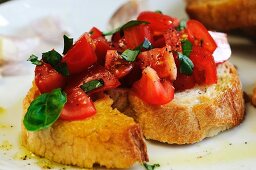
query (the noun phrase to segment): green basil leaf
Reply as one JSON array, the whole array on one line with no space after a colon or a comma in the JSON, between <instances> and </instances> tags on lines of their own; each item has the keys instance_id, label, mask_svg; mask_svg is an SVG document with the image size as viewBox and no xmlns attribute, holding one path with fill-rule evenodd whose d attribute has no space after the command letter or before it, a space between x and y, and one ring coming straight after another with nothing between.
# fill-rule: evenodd
<instances>
[{"instance_id":1,"label":"green basil leaf","mask_svg":"<svg viewBox=\"0 0 256 170\"><path fill-rule=\"evenodd\" d=\"M143 44L142 42L142 47L145 49L153 49L153 47L150 41L146 38L145 37Z\"/></svg>"},{"instance_id":2,"label":"green basil leaf","mask_svg":"<svg viewBox=\"0 0 256 170\"><path fill-rule=\"evenodd\" d=\"M163 14L161 10L157 10L154 12L158 13Z\"/></svg>"},{"instance_id":3,"label":"green basil leaf","mask_svg":"<svg viewBox=\"0 0 256 170\"><path fill-rule=\"evenodd\" d=\"M181 31L186 28L186 20L181 20L179 25L176 29L176 30Z\"/></svg>"},{"instance_id":4,"label":"green basil leaf","mask_svg":"<svg viewBox=\"0 0 256 170\"><path fill-rule=\"evenodd\" d=\"M182 43L182 50L183 54L189 57L192 50L192 43L188 40L183 40Z\"/></svg>"},{"instance_id":5,"label":"green basil leaf","mask_svg":"<svg viewBox=\"0 0 256 170\"><path fill-rule=\"evenodd\" d=\"M104 85L104 81L101 79L99 80L94 80L87 82L80 86L80 87L83 91L88 92L100 87L102 87Z\"/></svg>"},{"instance_id":6,"label":"green basil leaf","mask_svg":"<svg viewBox=\"0 0 256 170\"><path fill-rule=\"evenodd\" d=\"M56 51L53 48L53 50L46 52L42 54L42 58L44 62L50 64L56 71L65 76L68 76L69 74L68 68L66 63L63 63L61 62L62 58L61 54L60 54Z\"/></svg>"},{"instance_id":7,"label":"green basil leaf","mask_svg":"<svg viewBox=\"0 0 256 170\"><path fill-rule=\"evenodd\" d=\"M131 62L135 61L137 56L140 52L140 50L136 49L138 50L132 50L128 49L124 51L121 55L122 58L129 62Z\"/></svg>"},{"instance_id":8,"label":"green basil leaf","mask_svg":"<svg viewBox=\"0 0 256 170\"><path fill-rule=\"evenodd\" d=\"M73 38L70 38L65 35L63 36L64 40L64 45L63 54L64 56L73 45Z\"/></svg>"},{"instance_id":9,"label":"green basil leaf","mask_svg":"<svg viewBox=\"0 0 256 170\"><path fill-rule=\"evenodd\" d=\"M33 64L36 65L42 65L43 64L39 59L38 61L38 57L33 54L26 60L29 61Z\"/></svg>"},{"instance_id":10,"label":"green basil leaf","mask_svg":"<svg viewBox=\"0 0 256 170\"><path fill-rule=\"evenodd\" d=\"M36 131L48 128L49 127L58 119L61 113L62 109L67 101L67 98L65 93L59 88L58 88L49 93L46 93L42 94L35 99L30 105L24 117L23 122L23 123L25 127L28 131Z\"/></svg>"},{"instance_id":11,"label":"green basil leaf","mask_svg":"<svg viewBox=\"0 0 256 170\"><path fill-rule=\"evenodd\" d=\"M124 30L131 27L142 24L149 24L149 23L145 21L132 20L128 22L120 27L117 28L112 30L112 31L107 32L103 32L103 35L106 36L112 35L120 31L123 32L123 30Z\"/></svg>"},{"instance_id":12,"label":"green basil leaf","mask_svg":"<svg viewBox=\"0 0 256 170\"><path fill-rule=\"evenodd\" d=\"M190 60L191 59L181 53L178 53L178 57L180 61L180 73L187 75L191 75L193 72L194 65L192 61Z\"/></svg>"},{"instance_id":13,"label":"green basil leaf","mask_svg":"<svg viewBox=\"0 0 256 170\"><path fill-rule=\"evenodd\" d=\"M144 163L145 164L143 164L146 170L153 170L157 167L161 167L160 166L159 164L154 164L152 165Z\"/></svg>"},{"instance_id":14,"label":"green basil leaf","mask_svg":"<svg viewBox=\"0 0 256 170\"><path fill-rule=\"evenodd\" d=\"M53 49L53 50L43 53L42 56L43 61L49 64L54 67L56 65L61 62L62 57L58 52Z\"/></svg>"},{"instance_id":15,"label":"green basil leaf","mask_svg":"<svg viewBox=\"0 0 256 170\"><path fill-rule=\"evenodd\" d=\"M54 69L61 74L65 76L68 76L69 74L68 68L66 63L61 62L59 63L58 64L54 66Z\"/></svg>"}]
</instances>

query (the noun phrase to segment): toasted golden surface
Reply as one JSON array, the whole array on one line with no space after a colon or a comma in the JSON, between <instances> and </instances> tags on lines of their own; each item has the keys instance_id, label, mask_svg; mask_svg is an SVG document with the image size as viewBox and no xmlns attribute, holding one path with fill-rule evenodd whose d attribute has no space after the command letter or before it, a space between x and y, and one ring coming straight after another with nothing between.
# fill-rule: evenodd
<instances>
[{"instance_id":1,"label":"toasted golden surface","mask_svg":"<svg viewBox=\"0 0 256 170\"><path fill-rule=\"evenodd\" d=\"M33 132L29 132L22 126L22 142L25 147L37 155L45 157L53 161L64 164L90 168L95 164L99 164L108 168L127 168L132 166L136 161L141 163L148 160L146 148L139 125L135 123L133 119L122 114L117 110L111 107L113 101L107 96L95 102L95 106L98 112L93 116L84 120L78 121L63 121L59 120L51 127L41 131ZM39 93L35 85L30 90L24 101L24 110L25 112L31 102Z\"/></svg>"},{"instance_id":2,"label":"toasted golden surface","mask_svg":"<svg viewBox=\"0 0 256 170\"><path fill-rule=\"evenodd\" d=\"M214 85L202 87L196 87L192 89L175 93L174 100L165 105L157 106L148 105L131 92L129 96L130 107L135 111L134 119L141 125L145 138L173 144L188 144L198 142L207 137L213 136L226 129L239 125L243 119L245 110L244 107L243 93L240 81L236 70L233 65L228 62L218 65L218 83Z\"/></svg>"},{"instance_id":3,"label":"toasted golden surface","mask_svg":"<svg viewBox=\"0 0 256 170\"><path fill-rule=\"evenodd\" d=\"M239 29L250 30L250 32L256 36L256 0L187 0L186 10L188 14L191 18L196 19L200 21L209 28L220 31L227 31L235 29Z\"/></svg>"}]
</instances>

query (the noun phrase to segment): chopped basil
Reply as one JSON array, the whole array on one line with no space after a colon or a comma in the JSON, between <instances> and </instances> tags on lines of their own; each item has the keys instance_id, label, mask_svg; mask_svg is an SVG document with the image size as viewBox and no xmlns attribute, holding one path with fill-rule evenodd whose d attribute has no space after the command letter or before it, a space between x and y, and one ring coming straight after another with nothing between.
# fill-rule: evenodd
<instances>
[{"instance_id":1,"label":"chopped basil","mask_svg":"<svg viewBox=\"0 0 256 170\"><path fill-rule=\"evenodd\" d=\"M69 74L68 69L66 63L62 63L61 60L62 60L62 56L56 51L53 48L53 50L46 52L42 54L42 58L44 62L49 64L58 72L65 76L68 76Z\"/></svg>"},{"instance_id":2,"label":"chopped basil","mask_svg":"<svg viewBox=\"0 0 256 170\"><path fill-rule=\"evenodd\" d=\"M70 38L65 35L63 36L64 40L64 45L63 54L64 56L73 45L73 38Z\"/></svg>"},{"instance_id":3,"label":"chopped basil","mask_svg":"<svg viewBox=\"0 0 256 170\"><path fill-rule=\"evenodd\" d=\"M159 164L154 164L152 165L144 163L145 164L143 164L146 170L153 170L157 167L161 167L160 166Z\"/></svg>"},{"instance_id":4,"label":"chopped basil","mask_svg":"<svg viewBox=\"0 0 256 170\"><path fill-rule=\"evenodd\" d=\"M180 61L180 72L183 74L187 75L191 75L193 72L194 65L192 61L187 56L182 54L183 53L178 53L178 57Z\"/></svg>"},{"instance_id":5,"label":"chopped basil","mask_svg":"<svg viewBox=\"0 0 256 170\"><path fill-rule=\"evenodd\" d=\"M86 92L88 92L100 87L102 87L104 85L104 81L101 79L99 80L94 80L87 82L80 86L80 88Z\"/></svg>"},{"instance_id":6,"label":"chopped basil","mask_svg":"<svg viewBox=\"0 0 256 170\"><path fill-rule=\"evenodd\" d=\"M61 113L62 109L67 101L67 98L65 93L59 88L58 88L49 93L44 93L39 96L33 101L31 103L27 111L23 120L23 123L25 127L28 131L36 131L48 128L49 127L58 119Z\"/></svg>"},{"instance_id":7,"label":"chopped basil","mask_svg":"<svg viewBox=\"0 0 256 170\"><path fill-rule=\"evenodd\" d=\"M120 31L122 34L123 30L124 30L131 27L142 24L149 24L149 23L145 21L132 20L128 22L120 27L117 28L112 30L112 31L107 32L103 32L103 35L106 36L112 35Z\"/></svg>"},{"instance_id":8,"label":"chopped basil","mask_svg":"<svg viewBox=\"0 0 256 170\"><path fill-rule=\"evenodd\" d=\"M143 44L142 42L142 47L145 49L153 49L153 47L151 43L148 39L145 38Z\"/></svg>"},{"instance_id":9,"label":"chopped basil","mask_svg":"<svg viewBox=\"0 0 256 170\"><path fill-rule=\"evenodd\" d=\"M140 52L140 50L132 50L128 49L124 51L121 55L121 57L125 59L126 61L131 62L135 61L137 56Z\"/></svg>"},{"instance_id":10,"label":"chopped basil","mask_svg":"<svg viewBox=\"0 0 256 170\"><path fill-rule=\"evenodd\" d=\"M161 10L157 10L154 12L158 13L163 14Z\"/></svg>"},{"instance_id":11,"label":"chopped basil","mask_svg":"<svg viewBox=\"0 0 256 170\"><path fill-rule=\"evenodd\" d=\"M26 60L29 61L33 64L36 65L42 65L43 64L39 59L38 61L38 57L33 54Z\"/></svg>"},{"instance_id":12,"label":"chopped basil","mask_svg":"<svg viewBox=\"0 0 256 170\"><path fill-rule=\"evenodd\" d=\"M121 55L122 58L129 62L132 62L136 60L136 58L143 48L146 49L152 49L153 47L151 43L148 39L145 38L142 44L137 47L133 50L128 49L124 51Z\"/></svg>"},{"instance_id":13,"label":"chopped basil","mask_svg":"<svg viewBox=\"0 0 256 170\"><path fill-rule=\"evenodd\" d=\"M192 50L192 43L188 40L183 40L182 43L182 50L183 54L189 57Z\"/></svg>"},{"instance_id":14,"label":"chopped basil","mask_svg":"<svg viewBox=\"0 0 256 170\"><path fill-rule=\"evenodd\" d=\"M181 31L186 28L186 20L181 20L179 26L175 28L177 29L175 30Z\"/></svg>"}]
</instances>

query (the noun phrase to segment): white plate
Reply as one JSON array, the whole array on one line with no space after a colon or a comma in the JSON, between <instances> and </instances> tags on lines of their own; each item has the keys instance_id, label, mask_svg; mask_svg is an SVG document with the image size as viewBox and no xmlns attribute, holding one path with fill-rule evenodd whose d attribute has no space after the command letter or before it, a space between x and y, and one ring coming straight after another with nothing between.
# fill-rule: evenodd
<instances>
[{"instance_id":1,"label":"white plate","mask_svg":"<svg viewBox=\"0 0 256 170\"><path fill-rule=\"evenodd\" d=\"M176 170L183 169L193 169L197 170L202 169L254 169L256 158L256 109L247 104L247 113L244 122L238 127L220 134L215 137L207 139L199 143L192 145L179 146L175 145L170 145L148 142L148 152L150 159L150 163L158 163L162 166L157 169L172 169ZM76 38L84 32L89 30L93 25L105 30L107 21L112 14L125 0L110 0L106 1L96 0L92 1L78 0L16 0L4 4L0 6L0 34L8 34L10 35L17 34L21 28L33 21L43 16L52 15L60 17L66 25L72 29L71 35ZM38 158L34 159L20 160L16 158L24 156L25 150L21 149L19 140L22 108L22 100L31 85L33 72L32 75L0 78L0 107L5 108L5 112L0 110L0 170L21 169L41 169L43 165L47 165L47 161ZM230 37L231 45L233 52L231 60L238 68L243 84L244 90L249 93L252 93L252 88L256 80L256 45L244 39ZM149 3L149 8L154 10L159 9L167 13L181 18L185 18L184 5L183 1L175 0L160 0L156 1L152 0ZM141 165L137 165L132 169L143 169ZM62 166L54 165L50 165L58 169ZM74 167L65 167L67 168L74 169Z\"/></svg>"}]
</instances>

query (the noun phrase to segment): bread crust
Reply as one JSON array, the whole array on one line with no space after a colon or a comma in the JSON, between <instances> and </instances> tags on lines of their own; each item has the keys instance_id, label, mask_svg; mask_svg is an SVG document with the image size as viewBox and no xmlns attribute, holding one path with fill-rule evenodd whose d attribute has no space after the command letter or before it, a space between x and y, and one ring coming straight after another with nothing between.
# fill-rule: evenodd
<instances>
[{"instance_id":1,"label":"bread crust","mask_svg":"<svg viewBox=\"0 0 256 170\"><path fill-rule=\"evenodd\" d=\"M141 125L144 136L148 139L155 140L172 144L190 144L198 142L207 137L210 137L216 135L220 132L238 125L242 122L245 112L243 94L241 83L236 70L232 64L228 62L218 65L218 83L207 87L196 87L192 89L181 92L176 92L174 99L168 104L160 106L154 106L147 104L140 99L132 92L130 92L129 97L130 106L134 112L133 116L137 122Z\"/></svg>"},{"instance_id":2,"label":"bread crust","mask_svg":"<svg viewBox=\"0 0 256 170\"><path fill-rule=\"evenodd\" d=\"M63 164L80 166L81 167L92 168L95 163L108 168L129 168L136 162L144 163L143 162L148 160L147 150L140 127L132 118L122 114L117 110L111 107L113 101L107 96L95 102L97 113L93 116L84 120L78 121L66 121L58 120L51 127L44 130L33 132L28 132L22 124L22 144L29 150L37 155L45 157L50 160ZM24 113L25 113L31 102L40 94L36 86L34 84L24 100Z\"/></svg>"},{"instance_id":3,"label":"bread crust","mask_svg":"<svg viewBox=\"0 0 256 170\"><path fill-rule=\"evenodd\" d=\"M256 0L187 0L186 10L190 18L200 20L207 28L219 31L228 31L236 29L251 30L250 32L256 36L256 31L251 31L256 29Z\"/></svg>"}]
</instances>

